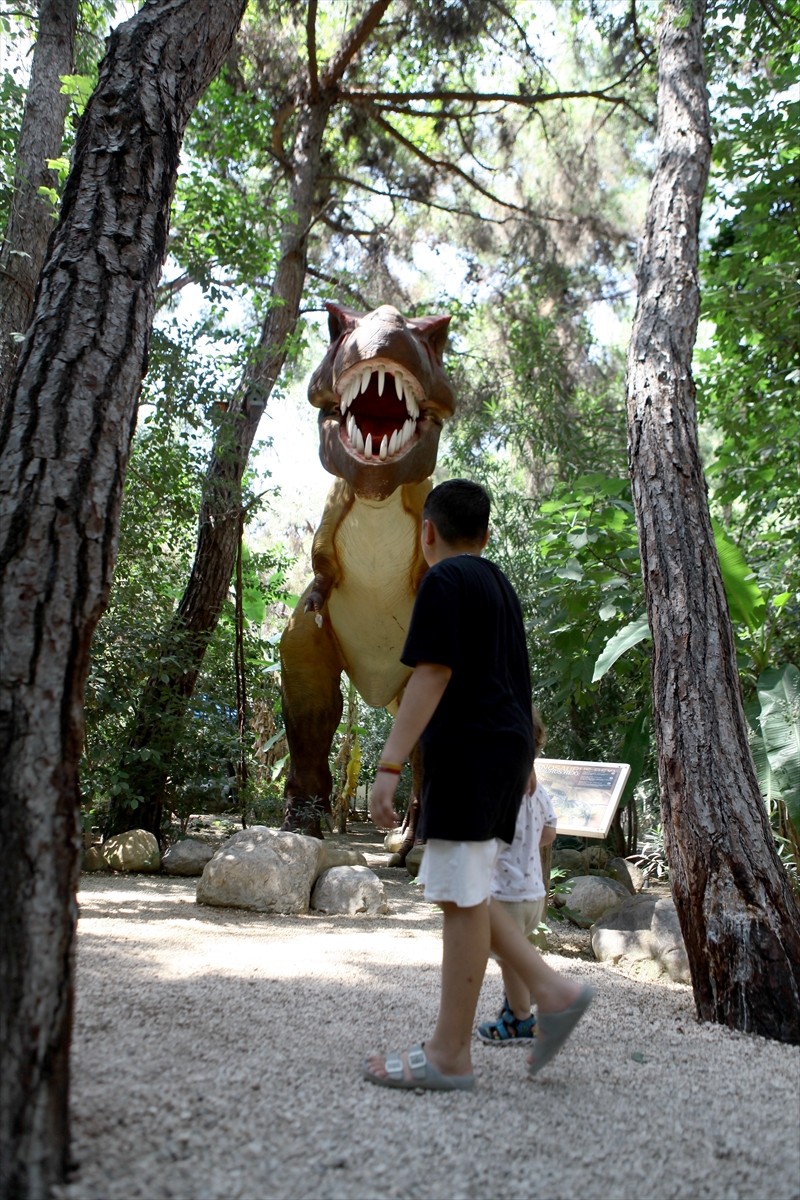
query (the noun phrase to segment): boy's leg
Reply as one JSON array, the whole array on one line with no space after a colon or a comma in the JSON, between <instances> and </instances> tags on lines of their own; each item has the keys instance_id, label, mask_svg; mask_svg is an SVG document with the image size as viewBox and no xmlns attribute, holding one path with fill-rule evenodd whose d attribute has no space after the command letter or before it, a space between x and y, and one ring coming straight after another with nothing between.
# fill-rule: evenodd
<instances>
[{"instance_id":1,"label":"boy's leg","mask_svg":"<svg viewBox=\"0 0 800 1200\"><path fill-rule=\"evenodd\" d=\"M426 1053L444 1074L472 1074L471 1047L474 1018L488 959L490 937L489 906L486 902L466 908L450 903L442 903L443 919L443 945L441 990L439 1012L433 1036L425 1045Z\"/></svg>"},{"instance_id":2,"label":"boy's leg","mask_svg":"<svg viewBox=\"0 0 800 1200\"><path fill-rule=\"evenodd\" d=\"M443 913L443 951L439 1013L434 1033L424 1046L426 1057L444 1075L472 1075L471 1050L472 1029L478 999L488 959L490 935L489 906L486 902L468 907L459 907L453 903L440 903ZM367 1060L369 1071L376 1075L385 1076L385 1057L374 1055Z\"/></svg>"}]
</instances>

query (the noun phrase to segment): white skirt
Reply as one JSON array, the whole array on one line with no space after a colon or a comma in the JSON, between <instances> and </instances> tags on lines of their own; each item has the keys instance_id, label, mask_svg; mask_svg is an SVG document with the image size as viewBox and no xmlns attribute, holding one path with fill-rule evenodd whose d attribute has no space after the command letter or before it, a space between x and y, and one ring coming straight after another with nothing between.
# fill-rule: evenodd
<instances>
[{"instance_id":1,"label":"white skirt","mask_svg":"<svg viewBox=\"0 0 800 1200\"><path fill-rule=\"evenodd\" d=\"M424 888L425 900L437 903L449 902L461 907L471 907L489 900L495 862L500 851L506 848L506 843L494 838L484 841L453 841L441 839L429 839L425 846L418 877Z\"/></svg>"}]
</instances>

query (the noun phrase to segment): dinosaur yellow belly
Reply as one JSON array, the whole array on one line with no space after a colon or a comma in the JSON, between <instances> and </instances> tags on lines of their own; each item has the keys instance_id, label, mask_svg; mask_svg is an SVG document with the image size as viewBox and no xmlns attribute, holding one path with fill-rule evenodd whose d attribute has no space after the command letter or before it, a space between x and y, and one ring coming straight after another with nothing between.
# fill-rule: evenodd
<instances>
[{"instance_id":1,"label":"dinosaur yellow belly","mask_svg":"<svg viewBox=\"0 0 800 1200\"><path fill-rule=\"evenodd\" d=\"M410 672L400 661L414 600L413 564L418 561L419 521L402 507L399 491L383 501L356 500L337 530L335 540L336 556L341 566L341 579L328 599L328 614L345 663L345 670L359 693L371 707L385 706L395 698Z\"/></svg>"}]
</instances>

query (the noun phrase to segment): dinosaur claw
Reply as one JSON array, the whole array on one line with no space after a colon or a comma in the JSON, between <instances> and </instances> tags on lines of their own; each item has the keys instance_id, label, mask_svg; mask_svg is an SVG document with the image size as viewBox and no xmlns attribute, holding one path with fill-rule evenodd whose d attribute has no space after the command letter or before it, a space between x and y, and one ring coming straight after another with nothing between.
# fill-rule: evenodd
<instances>
[{"instance_id":1,"label":"dinosaur claw","mask_svg":"<svg viewBox=\"0 0 800 1200\"><path fill-rule=\"evenodd\" d=\"M318 628L322 628L323 624L323 617L321 613L317 612L315 615L315 623Z\"/></svg>"}]
</instances>

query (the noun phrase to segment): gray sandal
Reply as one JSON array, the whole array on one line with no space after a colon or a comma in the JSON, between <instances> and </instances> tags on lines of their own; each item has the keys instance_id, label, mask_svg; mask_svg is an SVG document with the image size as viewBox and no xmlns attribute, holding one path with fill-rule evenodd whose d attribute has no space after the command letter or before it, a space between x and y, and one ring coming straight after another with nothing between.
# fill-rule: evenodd
<instances>
[{"instance_id":1,"label":"gray sandal","mask_svg":"<svg viewBox=\"0 0 800 1200\"><path fill-rule=\"evenodd\" d=\"M571 1006L558 1013L538 1013L537 1034L529 1061L529 1074L532 1078L558 1053L590 1005L596 994L591 986L585 985Z\"/></svg>"},{"instance_id":2,"label":"gray sandal","mask_svg":"<svg viewBox=\"0 0 800 1200\"><path fill-rule=\"evenodd\" d=\"M378 1086L414 1090L473 1090L475 1085L474 1075L462 1076L447 1076L442 1073L428 1060L422 1045L411 1048L407 1053L407 1059L410 1078L406 1077L404 1064L400 1053L387 1056L385 1060L386 1077L377 1075L370 1071L366 1065L363 1070L363 1077Z\"/></svg>"}]
</instances>

